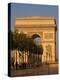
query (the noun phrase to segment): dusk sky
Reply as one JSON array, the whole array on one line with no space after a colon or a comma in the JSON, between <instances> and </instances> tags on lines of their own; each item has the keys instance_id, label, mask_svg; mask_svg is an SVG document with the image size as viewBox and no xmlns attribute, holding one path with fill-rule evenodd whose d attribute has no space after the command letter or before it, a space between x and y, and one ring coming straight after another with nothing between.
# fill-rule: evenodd
<instances>
[{"instance_id":1,"label":"dusk sky","mask_svg":"<svg viewBox=\"0 0 60 80\"><path fill-rule=\"evenodd\" d=\"M16 3L12 3L11 6L11 29L14 30L14 23L16 18L19 17L33 16L50 16L55 18L57 22L58 22L58 6L54 6L46 5L42 5L30 4L26 4ZM58 24L58 23L57 23L57 24Z\"/></svg>"}]
</instances>

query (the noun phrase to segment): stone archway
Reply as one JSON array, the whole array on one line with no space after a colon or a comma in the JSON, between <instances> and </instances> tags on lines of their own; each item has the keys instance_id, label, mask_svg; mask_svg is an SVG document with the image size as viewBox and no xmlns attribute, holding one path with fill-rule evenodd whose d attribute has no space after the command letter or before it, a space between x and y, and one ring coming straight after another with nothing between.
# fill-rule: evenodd
<instances>
[{"instance_id":1,"label":"stone archway","mask_svg":"<svg viewBox=\"0 0 60 80\"><path fill-rule=\"evenodd\" d=\"M57 56L55 55L56 54L56 50L55 47L56 47L56 23L55 23L55 19L53 17L22 17L22 18L16 18L16 20L15 20L15 28L18 29L18 31L22 31L29 34L27 34L29 36L35 35L36 36L35 34L39 35L38 37L40 36L41 42L43 47L42 63L45 63L46 61L45 61L45 57L46 57L46 45L48 45L48 44L52 46L52 52L51 53L53 58L51 61L53 63L55 62L55 56ZM36 40L35 40L36 41ZM37 40L38 41L38 40ZM47 61L48 62L48 61Z\"/></svg>"},{"instance_id":2,"label":"stone archway","mask_svg":"<svg viewBox=\"0 0 60 80\"><path fill-rule=\"evenodd\" d=\"M38 50L36 46L36 48L37 52L32 54L33 58L32 57L32 62L35 62L33 63L36 67L36 64L38 66L42 60L42 56L38 53ZM41 38L39 34L36 33L31 36L37 46L39 46L41 45Z\"/></svg>"},{"instance_id":3,"label":"stone archway","mask_svg":"<svg viewBox=\"0 0 60 80\"><path fill-rule=\"evenodd\" d=\"M36 45L40 45L41 41L41 38L39 34L34 34L33 33L32 38L36 44Z\"/></svg>"}]
</instances>

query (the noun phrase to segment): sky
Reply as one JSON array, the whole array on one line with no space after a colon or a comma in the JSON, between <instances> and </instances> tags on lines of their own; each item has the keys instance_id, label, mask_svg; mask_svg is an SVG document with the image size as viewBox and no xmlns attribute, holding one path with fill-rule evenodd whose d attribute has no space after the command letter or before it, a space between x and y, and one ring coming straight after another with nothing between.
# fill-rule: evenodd
<instances>
[{"instance_id":1,"label":"sky","mask_svg":"<svg viewBox=\"0 0 60 80\"><path fill-rule=\"evenodd\" d=\"M48 5L42 5L38 4L40 5L34 4L26 4L16 3L12 3L11 6L11 30L14 30L14 23L16 18L19 17L33 16L50 16L55 18L58 26L58 6Z\"/></svg>"}]
</instances>

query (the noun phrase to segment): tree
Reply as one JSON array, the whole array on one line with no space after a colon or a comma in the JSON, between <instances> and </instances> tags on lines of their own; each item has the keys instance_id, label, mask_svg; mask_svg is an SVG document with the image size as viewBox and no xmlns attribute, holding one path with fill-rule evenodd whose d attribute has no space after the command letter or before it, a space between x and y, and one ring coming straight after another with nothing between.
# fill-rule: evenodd
<instances>
[{"instance_id":1,"label":"tree","mask_svg":"<svg viewBox=\"0 0 60 80\"><path fill-rule=\"evenodd\" d=\"M33 54L34 50L34 46L35 44L32 38L31 37L27 37L26 40L26 47L25 47L27 51L27 54L29 54L29 65L31 69L32 66Z\"/></svg>"},{"instance_id":2,"label":"tree","mask_svg":"<svg viewBox=\"0 0 60 80\"><path fill-rule=\"evenodd\" d=\"M9 49L12 50L13 50L14 46L13 48L13 32L11 31L8 32L9 42Z\"/></svg>"},{"instance_id":3,"label":"tree","mask_svg":"<svg viewBox=\"0 0 60 80\"><path fill-rule=\"evenodd\" d=\"M22 56L26 50L26 34L22 33L24 32L18 33L18 31L15 31L14 34L13 38L14 40L14 44L15 48L17 51L21 51L22 52ZM17 62L17 58L16 56L16 60ZM24 62L24 58L23 56L23 60ZM16 55L17 57L17 52ZM19 52L19 54L20 54L20 53Z\"/></svg>"},{"instance_id":4,"label":"tree","mask_svg":"<svg viewBox=\"0 0 60 80\"><path fill-rule=\"evenodd\" d=\"M13 31L15 32L11 32L11 39L10 37L11 49L14 50L15 48L16 52L16 68L17 66L17 51L21 51L22 53L22 55L27 52L27 56L29 53L29 57L33 55L31 54L38 54L38 58L40 54L41 56L43 54L43 50L42 45L36 45L33 39L22 32L20 33L19 34L17 30ZM30 58L30 60L31 60L31 59Z\"/></svg>"},{"instance_id":5,"label":"tree","mask_svg":"<svg viewBox=\"0 0 60 80\"><path fill-rule=\"evenodd\" d=\"M38 56L36 56L37 64L39 64L42 58L43 50L43 49L42 45L34 45L34 54ZM40 54L40 58L39 56Z\"/></svg>"}]
</instances>

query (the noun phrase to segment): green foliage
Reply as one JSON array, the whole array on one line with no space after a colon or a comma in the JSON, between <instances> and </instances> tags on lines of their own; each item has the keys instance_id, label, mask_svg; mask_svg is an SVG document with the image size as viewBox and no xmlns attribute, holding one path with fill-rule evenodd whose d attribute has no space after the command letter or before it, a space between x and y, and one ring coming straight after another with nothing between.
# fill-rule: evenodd
<instances>
[{"instance_id":1,"label":"green foliage","mask_svg":"<svg viewBox=\"0 0 60 80\"><path fill-rule=\"evenodd\" d=\"M43 48L42 45L38 45L40 46L37 46L38 54L41 54L42 56L43 52Z\"/></svg>"},{"instance_id":2,"label":"green foliage","mask_svg":"<svg viewBox=\"0 0 60 80\"><path fill-rule=\"evenodd\" d=\"M9 49L13 49L13 43L14 45L13 40L13 32L9 31L8 33L9 41L8 39L9 43Z\"/></svg>"},{"instance_id":3,"label":"green foliage","mask_svg":"<svg viewBox=\"0 0 60 80\"><path fill-rule=\"evenodd\" d=\"M40 55L38 54L42 55L43 53L43 49L42 45L34 45L34 54L37 54Z\"/></svg>"},{"instance_id":4,"label":"green foliage","mask_svg":"<svg viewBox=\"0 0 60 80\"><path fill-rule=\"evenodd\" d=\"M21 51L29 51L31 53L37 54L37 53L42 55L43 54L43 50L42 45L39 45L39 46L35 44L34 40L30 37L29 38L26 34L22 33L24 32L18 33L18 31L14 31L16 32L10 32L11 37L10 38L11 49L17 49Z\"/></svg>"}]
</instances>

